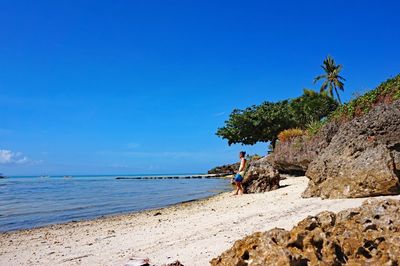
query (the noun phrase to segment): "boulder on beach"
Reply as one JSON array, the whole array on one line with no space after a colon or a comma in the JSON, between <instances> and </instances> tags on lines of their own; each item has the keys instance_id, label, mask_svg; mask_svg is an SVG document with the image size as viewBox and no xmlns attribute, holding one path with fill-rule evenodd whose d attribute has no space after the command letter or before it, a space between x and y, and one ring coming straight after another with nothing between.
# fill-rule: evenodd
<instances>
[{"instance_id":1,"label":"boulder on beach","mask_svg":"<svg viewBox=\"0 0 400 266\"><path fill-rule=\"evenodd\" d=\"M335 135L329 145L319 154L317 158L310 163L306 175L310 180L308 187L302 197L310 197L319 196L323 198L350 198L398 194L400 187L399 183L400 173L400 100L390 104L382 104L376 107L368 113L349 122L343 125Z\"/></svg>"},{"instance_id":2,"label":"boulder on beach","mask_svg":"<svg viewBox=\"0 0 400 266\"><path fill-rule=\"evenodd\" d=\"M276 228L266 232L258 232L235 242L234 246L209 262L214 266L265 265L356 265L398 265L400 261L400 200L366 200L361 207L342 211L336 214L328 211L322 212L315 216L310 216L302 221L290 231Z\"/></svg>"},{"instance_id":3,"label":"boulder on beach","mask_svg":"<svg viewBox=\"0 0 400 266\"><path fill-rule=\"evenodd\" d=\"M269 159L267 156L252 162L250 162L245 178L243 182L243 188L245 193L259 193L273 190L279 188L279 184L280 178L279 172L273 167L269 161Z\"/></svg>"}]
</instances>

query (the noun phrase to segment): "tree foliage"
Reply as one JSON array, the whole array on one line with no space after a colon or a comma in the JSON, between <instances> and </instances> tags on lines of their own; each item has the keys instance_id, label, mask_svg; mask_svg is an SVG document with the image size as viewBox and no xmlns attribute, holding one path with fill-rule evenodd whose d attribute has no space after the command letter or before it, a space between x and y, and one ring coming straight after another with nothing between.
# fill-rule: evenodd
<instances>
[{"instance_id":1,"label":"tree foliage","mask_svg":"<svg viewBox=\"0 0 400 266\"><path fill-rule=\"evenodd\" d=\"M230 115L229 119L225 121L225 125L217 130L216 134L220 137L227 140L229 145L237 143L251 145L260 142L270 142L274 147L278 134L282 131L291 128L306 128L307 124L313 121L318 121L333 111L337 108L337 103L325 93L318 93L308 90L304 90L304 94L300 97L294 99L275 102L265 102L258 106L254 105L243 110L235 109Z\"/></svg>"}]
</instances>

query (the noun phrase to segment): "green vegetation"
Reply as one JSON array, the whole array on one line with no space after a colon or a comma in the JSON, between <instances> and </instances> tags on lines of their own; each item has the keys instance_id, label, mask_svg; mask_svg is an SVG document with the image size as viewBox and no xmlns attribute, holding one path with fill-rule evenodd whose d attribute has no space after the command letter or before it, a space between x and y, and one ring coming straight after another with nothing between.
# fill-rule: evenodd
<instances>
[{"instance_id":1,"label":"green vegetation","mask_svg":"<svg viewBox=\"0 0 400 266\"><path fill-rule=\"evenodd\" d=\"M258 142L266 142L270 141L274 148L279 133L285 129L296 128L305 129L306 125L314 121L319 121L328 115L337 108L337 102L325 93L319 93L309 90L304 90L304 94L300 97L294 99L281 101L275 103L269 102L265 102L258 106L254 105L243 110L235 109L231 114L224 127L218 129L216 134L221 137L228 140L229 145L237 143L253 145Z\"/></svg>"},{"instance_id":2,"label":"green vegetation","mask_svg":"<svg viewBox=\"0 0 400 266\"><path fill-rule=\"evenodd\" d=\"M252 154L254 155L246 155L246 160L249 162L257 160L262 158L263 157L257 154Z\"/></svg>"},{"instance_id":3,"label":"green vegetation","mask_svg":"<svg viewBox=\"0 0 400 266\"><path fill-rule=\"evenodd\" d=\"M386 81L374 89L342 106L338 90L344 90L343 77L339 75L343 65L336 65L334 59L329 56L323 61L322 67L326 73L315 78L314 82L324 79L323 83L320 89L320 93L310 90L304 90L303 95L297 98L275 102L265 102L259 105L254 105L243 110L235 109L230 115L229 119L225 121L225 125L217 130L216 134L220 137L227 140L229 145L239 143L247 145L251 145L259 142L269 142L273 149L277 140L286 141L304 135L312 136L318 133L323 125L335 119L340 120L348 120L361 115L365 114L376 105L380 103L389 103L400 99L400 74L393 78ZM332 95L334 90L338 101L337 102ZM340 105L338 109L338 102Z\"/></svg>"},{"instance_id":4,"label":"green vegetation","mask_svg":"<svg viewBox=\"0 0 400 266\"><path fill-rule=\"evenodd\" d=\"M339 74L342 69L342 65L340 64L336 65L336 64L333 58L329 56L327 56L327 57L323 62L322 69L326 72L323 74L318 76L314 79L314 83L318 82L319 80L324 79L323 83L320 89L320 92L328 91L329 96L333 98L333 89L335 92L340 105L341 104L340 95L339 97L338 89L344 91L344 85L343 81L345 81L345 79L341 76Z\"/></svg>"},{"instance_id":5,"label":"green vegetation","mask_svg":"<svg viewBox=\"0 0 400 266\"><path fill-rule=\"evenodd\" d=\"M294 99L290 101L289 108L290 114L296 125L295 127L298 127L303 129L310 123L316 121L320 121L321 119L326 117L335 110L336 110L338 106L337 102L327 95L326 92L318 93L312 90L304 89L302 96Z\"/></svg>"},{"instance_id":6,"label":"green vegetation","mask_svg":"<svg viewBox=\"0 0 400 266\"><path fill-rule=\"evenodd\" d=\"M348 120L353 118L367 113L375 106L380 103L389 103L400 99L400 73L395 78L389 79L381 84L375 89L368 92L363 95L352 100L348 103L339 107L330 117L330 119Z\"/></svg>"},{"instance_id":7,"label":"green vegetation","mask_svg":"<svg viewBox=\"0 0 400 266\"><path fill-rule=\"evenodd\" d=\"M326 124L328 120L327 119L323 119L319 121L314 121L308 124L307 127L307 133L309 136L313 136L318 133L322 126Z\"/></svg>"}]
</instances>

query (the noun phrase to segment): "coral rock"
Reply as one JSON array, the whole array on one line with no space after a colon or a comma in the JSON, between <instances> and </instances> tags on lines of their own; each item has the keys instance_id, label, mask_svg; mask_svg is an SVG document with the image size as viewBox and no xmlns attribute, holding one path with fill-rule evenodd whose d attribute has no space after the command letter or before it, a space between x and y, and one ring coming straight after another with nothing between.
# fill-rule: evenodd
<instances>
[{"instance_id":1,"label":"coral rock","mask_svg":"<svg viewBox=\"0 0 400 266\"><path fill-rule=\"evenodd\" d=\"M400 261L400 200L366 200L361 207L342 211L337 214L325 211L315 216L310 216L302 221L289 232L282 229L275 229L262 233L255 233L241 240L235 242L234 246L216 258L212 259L210 263L215 266L268 265L344 265L398 265Z\"/></svg>"},{"instance_id":2,"label":"coral rock","mask_svg":"<svg viewBox=\"0 0 400 266\"><path fill-rule=\"evenodd\" d=\"M306 175L310 180L308 187L303 194L303 197L321 196L323 198L349 198L397 194L399 193L400 161L400 100L389 105L382 104L376 107L367 114L363 116L356 118L341 127L330 143L315 160L310 163Z\"/></svg>"},{"instance_id":3,"label":"coral rock","mask_svg":"<svg viewBox=\"0 0 400 266\"><path fill-rule=\"evenodd\" d=\"M285 142L278 142L273 152L270 156L270 160L275 168L276 169L283 173L298 175L303 175L307 170L309 165L319 154L322 150L328 146L332 138L337 132L339 128L339 123L332 122L323 126L319 132L314 136L302 136L294 138Z\"/></svg>"},{"instance_id":4,"label":"coral rock","mask_svg":"<svg viewBox=\"0 0 400 266\"><path fill-rule=\"evenodd\" d=\"M257 193L264 192L272 190L279 188L280 175L277 170L273 168L273 167L269 161L268 157L264 157L260 159L252 162L251 162L247 171L245 179L243 183L243 186L245 193Z\"/></svg>"}]
</instances>

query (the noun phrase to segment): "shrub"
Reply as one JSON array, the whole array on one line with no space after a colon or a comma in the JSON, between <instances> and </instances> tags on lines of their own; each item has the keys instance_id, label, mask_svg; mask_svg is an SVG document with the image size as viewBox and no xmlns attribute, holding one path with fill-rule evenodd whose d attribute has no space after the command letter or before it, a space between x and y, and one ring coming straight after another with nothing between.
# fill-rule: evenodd
<instances>
[{"instance_id":1,"label":"shrub","mask_svg":"<svg viewBox=\"0 0 400 266\"><path fill-rule=\"evenodd\" d=\"M253 154L255 155L247 155L246 158L248 162L249 160L249 162L257 160L262 158L263 157L257 154Z\"/></svg>"},{"instance_id":2,"label":"shrub","mask_svg":"<svg viewBox=\"0 0 400 266\"><path fill-rule=\"evenodd\" d=\"M322 119L324 120L314 121L313 121L307 125L307 131L308 135L313 136L317 134L322 127L323 125L327 123L327 119Z\"/></svg>"},{"instance_id":3,"label":"shrub","mask_svg":"<svg viewBox=\"0 0 400 266\"><path fill-rule=\"evenodd\" d=\"M291 128L293 129L288 129L284 130L278 134L278 137L279 141L283 143L288 141L292 139L297 137L306 135L306 131L303 130L298 128Z\"/></svg>"},{"instance_id":4,"label":"shrub","mask_svg":"<svg viewBox=\"0 0 400 266\"><path fill-rule=\"evenodd\" d=\"M356 98L352 100L348 103L339 107L330 117L330 119L348 120L353 118L367 113L375 106L380 103L390 103L396 100L400 100L400 73L397 76L382 83L376 89L369 91L363 95Z\"/></svg>"}]
</instances>

